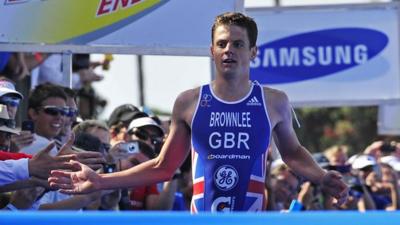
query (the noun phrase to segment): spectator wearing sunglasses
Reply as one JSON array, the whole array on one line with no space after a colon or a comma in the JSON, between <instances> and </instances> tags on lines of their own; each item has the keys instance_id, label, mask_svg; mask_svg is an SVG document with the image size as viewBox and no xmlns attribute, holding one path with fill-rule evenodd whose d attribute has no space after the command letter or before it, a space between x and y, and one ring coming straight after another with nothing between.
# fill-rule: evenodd
<instances>
[{"instance_id":1,"label":"spectator wearing sunglasses","mask_svg":"<svg viewBox=\"0 0 400 225\"><path fill-rule=\"evenodd\" d=\"M10 148L10 142L12 133L13 134L19 134L19 131L15 129L15 121L12 119L10 119L7 108L7 106L5 105L0 104L0 151L9 152Z\"/></svg>"},{"instance_id":2,"label":"spectator wearing sunglasses","mask_svg":"<svg viewBox=\"0 0 400 225\"><path fill-rule=\"evenodd\" d=\"M0 104L6 105L10 119L15 119L17 112L19 106L23 98L22 94L15 90L15 86L13 82L7 78L3 77L0 77ZM19 152L20 149L32 143L33 141L33 135L28 131L22 131L17 135L15 134L11 135L11 139L10 152ZM15 122L13 126L15 128Z\"/></svg>"},{"instance_id":3,"label":"spectator wearing sunglasses","mask_svg":"<svg viewBox=\"0 0 400 225\"><path fill-rule=\"evenodd\" d=\"M35 154L50 142L55 139L56 136L60 134L61 130L63 129L65 117L68 112L66 106L67 96L61 87L48 83L37 86L30 94L28 102L28 117L33 121L34 127L34 140L32 144L21 149L21 152L31 154ZM57 152L57 148L54 148L51 153L54 156Z\"/></svg>"},{"instance_id":4,"label":"spectator wearing sunglasses","mask_svg":"<svg viewBox=\"0 0 400 225\"><path fill-rule=\"evenodd\" d=\"M175 194L178 186L176 178L169 181L164 182L160 192L157 189L156 184L130 189L129 196L132 210L171 210L175 200ZM157 146L162 144L164 133L163 129L150 117L141 117L133 120L129 125L125 141L138 141L143 147L146 146L152 150L156 154ZM137 162L142 163L150 159L147 155L140 153L137 158ZM140 152L144 152L142 148Z\"/></svg>"},{"instance_id":5,"label":"spectator wearing sunglasses","mask_svg":"<svg viewBox=\"0 0 400 225\"><path fill-rule=\"evenodd\" d=\"M9 116L11 119L15 119L16 113L21 100L23 99L23 95L17 91L16 92L15 86L13 82L7 78L3 77L0 77L0 104L6 105L7 107L8 112Z\"/></svg>"},{"instance_id":6,"label":"spectator wearing sunglasses","mask_svg":"<svg viewBox=\"0 0 400 225\"><path fill-rule=\"evenodd\" d=\"M160 125L153 119L150 117L143 117L141 118L133 119L128 128L128 138L137 139L143 141L153 148L153 150L157 153L161 146L163 141L164 136L164 132Z\"/></svg>"},{"instance_id":7,"label":"spectator wearing sunglasses","mask_svg":"<svg viewBox=\"0 0 400 225\"><path fill-rule=\"evenodd\" d=\"M76 92L73 90L67 87L61 87L67 96L66 105L66 114L64 118L64 124L61 130L59 135L55 139L59 140L61 144L63 144L67 141L70 136L72 132L72 128L76 121L78 114L78 110L76 102Z\"/></svg>"},{"instance_id":8,"label":"spectator wearing sunglasses","mask_svg":"<svg viewBox=\"0 0 400 225\"><path fill-rule=\"evenodd\" d=\"M117 144L125 139L126 132L131 121L137 118L145 117L149 116L146 113L142 112L135 106L131 104L124 104L115 108L111 114L108 121L108 126L110 127L111 139L111 145L113 145Z\"/></svg>"},{"instance_id":9,"label":"spectator wearing sunglasses","mask_svg":"<svg viewBox=\"0 0 400 225\"><path fill-rule=\"evenodd\" d=\"M102 196L109 193L111 191L104 191L96 192L89 194L70 196L61 194L58 192L51 191L44 194L37 202L39 206L39 210L79 210L89 206L91 204L99 202ZM76 137L74 145L75 145L79 135L85 133L89 135L96 141L100 142L105 143L109 142L109 138L108 129L104 124L99 121L89 120L91 121L85 121L76 126L73 131ZM88 149L84 148L83 150L99 152L99 149Z\"/></svg>"}]
</instances>

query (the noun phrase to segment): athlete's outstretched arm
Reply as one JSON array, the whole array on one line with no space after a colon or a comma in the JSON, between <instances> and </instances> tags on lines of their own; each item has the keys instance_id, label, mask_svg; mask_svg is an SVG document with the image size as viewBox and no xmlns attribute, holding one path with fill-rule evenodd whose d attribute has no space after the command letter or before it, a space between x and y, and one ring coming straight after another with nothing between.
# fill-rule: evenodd
<instances>
[{"instance_id":1,"label":"athlete's outstretched arm","mask_svg":"<svg viewBox=\"0 0 400 225\"><path fill-rule=\"evenodd\" d=\"M59 188L62 193L73 194L88 193L99 190L129 187L141 186L168 180L172 177L177 168L181 165L189 153L190 147L190 129L187 122L188 111L193 100L190 95L183 93L177 99L175 103L171 120L171 126L169 135L161 150L160 155L156 158L143 163L130 169L114 173L104 174L97 174L92 170L86 166L77 162L74 163L78 170L77 172L53 171L49 180L51 187Z\"/></svg>"},{"instance_id":2,"label":"athlete's outstretched arm","mask_svg":"<svg viewBox=\"0 0 400 225\"><path fill-rule=\"evenodd\" d=\"M293 126L291 106L290 105L287 96L282 92L275 100L274 109L280 115L280 119L274 128L274 140L285 163L296 173L306 178L312 182L321 185L327 194L331 195L337 199L339 204L343 203L347 196L348 190L347 186L343 182L339 173L331 172L327 172L320 168L306 148L300 144L294 130Z\"/></svg>"}]
</instances>

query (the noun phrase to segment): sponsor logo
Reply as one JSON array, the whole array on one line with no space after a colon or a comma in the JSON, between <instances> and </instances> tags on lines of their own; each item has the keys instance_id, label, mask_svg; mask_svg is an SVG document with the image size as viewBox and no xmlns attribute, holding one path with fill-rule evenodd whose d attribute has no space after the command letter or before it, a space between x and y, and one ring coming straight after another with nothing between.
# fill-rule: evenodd
<instances>
[{"instance_id":1,"label":"sponsor logo","mask_svg":"<svg viewBox=\"0 0 400 225\"><path fill-rule=\"evenodd\" d=\"M233 160L250 160L250 156L248 155L243 155L229 154L231 155L225 154L209 154L207 157L208 160L226 159Z\"/></svg>"},{"instance_id":2,"label":"sponsor logo","mask_svg":"<svg viewBox=\"0 0 400 225\"><path fill-rule=\"evenodd\" d=\"M209 104L212 99L212 96L208 94L203 94L203 95L200 101L200 106L203 107L210 107L210 104Z\"/></svg>"},{"instance_id":3,"label":"sponsor logo","mask_svg":"<svg viewBox=\"0 0 400 225\"><path fill-rule=\"evenodd\" d=\"M249 100L246 104L248 106L261 106L261 104L255 95L254 97Z\"/></svg>"},{"instance_id":4,"label":"sponsor logo","mask_svg":"<svg viewBox=\"0 0 400 225\"><path fill-rule=\"evenodd\" d=\"M235 199L234 197L217 197L213 202L211 206L211 211L214 212L228 212L233 211Z\"/></svg>"},{"instance_id":5,"label":"sponsor logo","mask_svg":"<svg viewBox=\"0 0 400 225\"><path fill-rule=\"evenodd\" d=\"M276 84L302 81L326 76L355 67L362 65L377 56L384 50L389 41L387 35L377 30L362 28L336 28L303 33L276 40L272 42L260 45L257 57L251 63L251 79L256 80L263 84Z\"/></svg>"},{"instance_id":6,"label":"sponsor logo","mask_svg":"<svg viewBox=\"0 0 400 225\"><path fill-rule=\"evenodd\" d=\"M214 175L214 181L216 185L220 190L225 191L231 190L233 188L237 185L239 178L239 176L237 170L233 167L229 165L223 165L217 169Z\"/></svg>"},{"instance_id":7,"label":"sponsor logo","mask_svg":"<svg viewBox=\"0 0 400 225\"><path fill-rule=\"evenodd\" d=\"M101 16L113 13L119 10L127 9L144 1L145 0L116 0L112 1L106 0L99 0L98 8L96 14L96 16Z\"/></svg>"}]
</instances>

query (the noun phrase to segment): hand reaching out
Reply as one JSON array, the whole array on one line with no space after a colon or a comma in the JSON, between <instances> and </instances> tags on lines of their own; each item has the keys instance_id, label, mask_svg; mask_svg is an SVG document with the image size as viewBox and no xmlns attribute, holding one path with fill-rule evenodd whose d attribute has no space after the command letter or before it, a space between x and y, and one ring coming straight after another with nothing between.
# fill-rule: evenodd
<instances>
[{"instance_id":1,"label":"hand reaching out","mask_svg":"<svg viewBox=\"0 0 400 225\"><path fill-rule=\"evenodd\" d=\"M62 146L58 154L59 156L66 155L75 155L75 159L80 162L88 166L94 170L100 169L105 162L106 164L106 161L103 155L99 152L88 151L84 151L78 152L73 150L72 147L75 138L73 134L72 133L67 143Z\"/></svg>"},{"instance_id":2,"label":"hand reaching out","mask_svg":"<svg viewBox=\"0 0 400 225\"><path fill-rule=\"evenodd\" d=\"M60 169L73 169L72 165L69 161L73 159L76 159L76 155L64 155L58 156L52 157L54 156L49 155L49 153L53 148L56 145L52 142L42 150L36 154L33 158L28 160L28 168L30 176L35 176L40 178L47 179L49 175L51 170Z\"/></svg>"},{"instance_id":3,"label":"hand reaching out","mask_svg":"<svg viewBox=\"0 0 400 225\"><path fill-rule=\"evenodd\" d=\"M75 172L71 172L59 170L52 171L50 176L48 180L50 187L60 189L60 192L67 194L83 194L90 193L95 191L100 190L99 185L99 181L101 178L97 173L87 166L83 164L76 161L72 161L74 168L78 170Z\"/></svg>"}]
</instances>

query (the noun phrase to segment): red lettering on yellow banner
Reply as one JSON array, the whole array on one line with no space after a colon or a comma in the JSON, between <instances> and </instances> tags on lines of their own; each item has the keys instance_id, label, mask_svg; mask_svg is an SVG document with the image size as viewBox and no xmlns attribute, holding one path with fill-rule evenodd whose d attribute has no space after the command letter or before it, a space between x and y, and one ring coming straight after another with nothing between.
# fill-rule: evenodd
<instances>
[{"instance_id":1,"label":"red lettering on yellow banner","mask_svg":"<svg viewBox=\"0 0 400 225\"><path fill-rule=\"evenodd\" d=\"M112 13L118 10L119 9L125 9L131 7L136 4L144 0L100 0L98 9L96 15L97 16L101 16L103 15Z\"/></svg>"}]
</instances>

